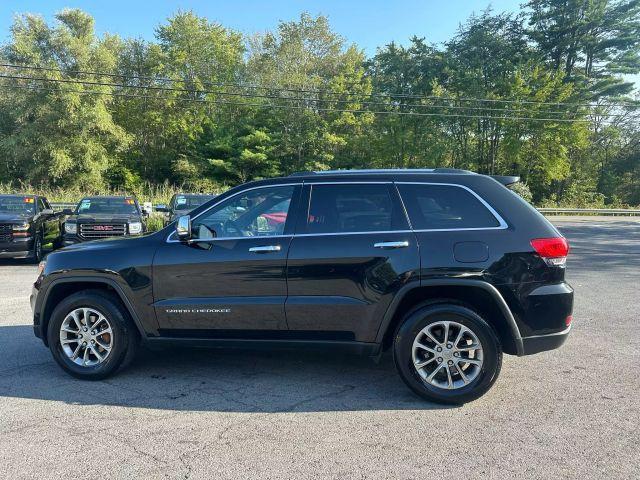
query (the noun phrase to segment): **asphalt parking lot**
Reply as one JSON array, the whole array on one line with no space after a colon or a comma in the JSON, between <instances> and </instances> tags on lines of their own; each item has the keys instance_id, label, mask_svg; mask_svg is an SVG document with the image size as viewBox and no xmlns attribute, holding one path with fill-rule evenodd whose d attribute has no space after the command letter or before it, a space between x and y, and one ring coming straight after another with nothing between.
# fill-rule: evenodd
<instances>
[{"instance_id":1,"label":"asphalt parking lot","mask_svg":"<svg viewBox=\"0 0 640 480\"><path fill-rule=\"evenodd\" d=\"M640 221L632 219L569 218L554 220L572 244L567 277L576 290L573 333L562 349L525 358L506 357L500 379L489 393L472 404L453 408L426 403L410 393L396 374L390 357L376 364L365 358L321 353L229 351L185 351L143 352L130 369L107 381L90 383L70 378L59 369L42 343L33 336L28 297L37 267L16 261L0 262L0 478L435 478L637 478L640 467L640 352L638 293L640 285Z\"/></svg>"}]
</instances>

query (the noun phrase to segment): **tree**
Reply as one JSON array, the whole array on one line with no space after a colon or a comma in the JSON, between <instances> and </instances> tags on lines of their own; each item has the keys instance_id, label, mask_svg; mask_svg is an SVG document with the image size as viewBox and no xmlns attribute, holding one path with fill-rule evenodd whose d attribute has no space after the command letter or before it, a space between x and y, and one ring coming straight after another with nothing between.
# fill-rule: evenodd
<instances>
[{"instance_id":1,"label":"tree","mask_svg":"<svg viewBox=\"0 0 640 480\"><path fill-rule=\"evenodd\" d=\"M5 160L1 174L3 178L18 179L27 182L61 186L84 185L97 189L105 185L104 173L118 162L120 156L130 141L130 136L114 122L110 111L112 87L54 83L41 80L22 80L15 85L17 90L2 98L2 129L0 133L0 153ZM117 37L107 36L99 39L95 36L93 18L79 10L73 9L56 14L57 25L49 27L41 17L30 15L19 16L13 25L11 42L3 48L2 56L8 63L33 65L53 69L40 71L20 70L19 75L54 80L76 80L107 83L109 79L95 75L75 74L78 70L109 71L115 66L120 42ZM86 94L98 90L101 94Z\"/></svg>"},{"instance_id":2,"label":"tree","mask_svg":"<svg viewBox=\"0 0 640 480\"><path fill-rule=\"evenodd\" d=\"M554 69L563 71L567 81L580 81L585 83L593 98L628 94L633 88L633 84L620 78L619 74L634 74L640 72L640 0L531 0L526 5L531 11L529 18L529 37L536 42L542 57L550 62Z\"/></svg>"},{"instance_id":3,"label":"tree","mask_svg":"<svg viewBox=\"0 0 640 480\"><path fill-rule=\"evenodd\" d=\"M192 12L178 12L156 30L157 43L148 43L136 40L127 42L121 56L118 68L124 79L134 77L133 85L149 88L133 92L125 87L125 93L143 95L140 99L124 97L117 102L117 120L136 138L127 154L127 164L144 177L155 182L161 182L167 178L184 181L189 179L206 177L209 165L208 160L198 155L196 145L205 133L205 126L220 121L224 110L211 102L228 102L230 97L204 92L222 90L214 85L236 81L239 77L244 49L241 35L196 15ZM172 82L160 80L168 77Z\"/></svg>"},{"instance_id":4,"label":"tree","mask_svg":"<svg viewBox=\"0 0 640 480\"><path fill-rule=\"evenodd\" d=\"M286 100L267 99L256 117L279 147L273 150L280 164L280 170L285 173L301 170L327 169L335 162L344 164L350 141L356 142L362 134L364 126L372 121L372 115L356 115L349 112L327 111L327 109L340 110L361 110L362 95L370 94L370 83L365 76L363 53L353 46L347 47L343 39L331 30L326 17L302 14L298 22L281 22L277 32L256 36L251 40L248 64L248 82L262 86L261 91L271 96L282 95L281 88L291 88L285 94Z\"/></svg>"}]
</instances>

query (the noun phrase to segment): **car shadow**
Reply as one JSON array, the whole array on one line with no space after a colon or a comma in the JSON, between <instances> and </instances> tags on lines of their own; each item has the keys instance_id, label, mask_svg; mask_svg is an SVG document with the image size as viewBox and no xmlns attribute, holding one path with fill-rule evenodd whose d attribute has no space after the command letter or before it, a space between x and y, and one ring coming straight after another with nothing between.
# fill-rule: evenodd
<instances>
[{"instance_id":1,"label":"car shadow","mask_svg":"<svg viewBox=\"0 0 640 480\"><path fill-rule=\"evenodd\" d=\"M242 349L165 349L158 351L143 349L129 368L106 380L91 382L74 379L60 369L45 346L34 337L31 326L0 326L0 396L63 402L68 404L117 406L177 411L205 411L257 413L385 410L418 410L452 408L424 401L411 392L400 379L388 354L377 363L368 358L328 352L297 350L281 350L257 351Z\"/></svg>"}]
</instances>

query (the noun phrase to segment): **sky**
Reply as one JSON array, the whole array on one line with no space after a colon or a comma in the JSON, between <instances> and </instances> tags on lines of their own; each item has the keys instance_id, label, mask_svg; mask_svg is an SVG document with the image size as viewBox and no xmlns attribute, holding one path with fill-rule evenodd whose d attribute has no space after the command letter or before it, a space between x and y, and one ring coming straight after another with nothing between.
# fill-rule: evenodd
<instances>
[{"instance_id":1,"label":"sky","mask_svg":"<svg viewBox=\"0 0 640 480\"><path fill-rule=\"evenodd\" d=\"M125 0L22 0L18 1L0 0L0 43L9 40L11 22L15 14L28 12L41 14L50 22L54 14L66 7L78 7L95 17L97 33L115 33L125 37L153 38L155 28L169 16L179 10L192 10L197 14L247 34L275 29L279 22L297 19L302 12L327 15L333 29L343 36L349 43L355 43L369 55L375 54L377 48L393 41L406 45L411 36L425 37L428 42L440 43L452 37L459 26L473 13L480 13L490 5L495 12L516 12L524 0L306 0ZM640 76L635 76L636 85L640 85Z\"/></svg>"},{"instance_id":2,"label":"sky","mask_svg":"<svg viewBox=\"0 0 640 480\"><path fill-rule=\"evenodd\" d=\"M11 1L5 0L0 2L0 40L7 41L13 17L16 13L39 13L51 21L54 13L66 7L80 8L95 16L97 32L109 32L131 37L153 38L155 27L177 10L189 10L244 33L250 33L272 29L282 20L286 21L298 18L301 12L327 15L333 28L350 42L356 43L370 55L374 54L377 47L394 41L405 44L412 35L425 36L429 41L441 42L451 37L461 22L474 12L482 12L490 3L496 11L516 11L523 0L424 0L261 0L179 0L175 1L157 0L29 0Z\"/></svg>"}]
</instances>

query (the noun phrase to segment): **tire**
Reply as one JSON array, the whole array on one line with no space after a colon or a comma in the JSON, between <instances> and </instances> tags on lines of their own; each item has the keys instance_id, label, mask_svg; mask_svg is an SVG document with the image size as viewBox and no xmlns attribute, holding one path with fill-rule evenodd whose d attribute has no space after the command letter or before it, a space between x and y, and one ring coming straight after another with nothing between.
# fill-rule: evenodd
<instances>
[{"instance_id":1,"label":"tire","mask_svg":"<svg viewBox=\"0 0 640 480\"><path fill-rule=\"evenodd\" d=\"M459 405L477 399L489 390L498 378L502 362L502 349L496 334L488 323L474 311L464 306L446 303L421 307L409 312L405 317L395 333L393 345L393 356L396 367L402 379L412 391L427 400L438 403ZM448 329L448 342L445 342L444 329ZM461 331L462 333L457 344L453 345ZM431 334L431 338L427 335L427 331ZM421 368L415 367L416 362ZM476 344L480 347L473 349Z\"/></svg>"},{"instance_id":2,"label":"tire","mask_svg":"<svg viewBox=\"0 0 640 480\"><path fill-rule=\"evenodd\" d=\"M35 237L33 246L32 250L32 254L31 261L36 264L37 264L42 260L43 256L43 237L41 232L37 232Z\"/></svg>"},{"instance_id":3,"label":"tire","mask_svg":"<svg viewBox=\"0 0 640 480\"><path fill-rule=\"evenodd\" d=\"M132 361L138 348L138 333L124 306L116 296L101 290L84 290L71 295L60 302L53 311L48 327L48 343L54 359L66 372L75 377L86 380L98 380L106 378ZM85 333L69 333L69 327L73 330L81 330L73 319L74 311L83 330L87 321L83 319L89 317L89 327ZM86 335L82 340L89 347L81 347L80 335ZM78 349L78 356L75 360L70 357L70 351L76 353ZM97 332L97 336L91 336L92 331ZM64 344L61 337L66 337ZM95 345L89 342L94 339ZM110 349L103 348L106 344ZM83 311L88 312L83 317ZM63 331L63 324L67 329ZM104 359L99 361L99 356ZM76 336L79 340L75 342Z\"/></svg>"}]
</instances>

